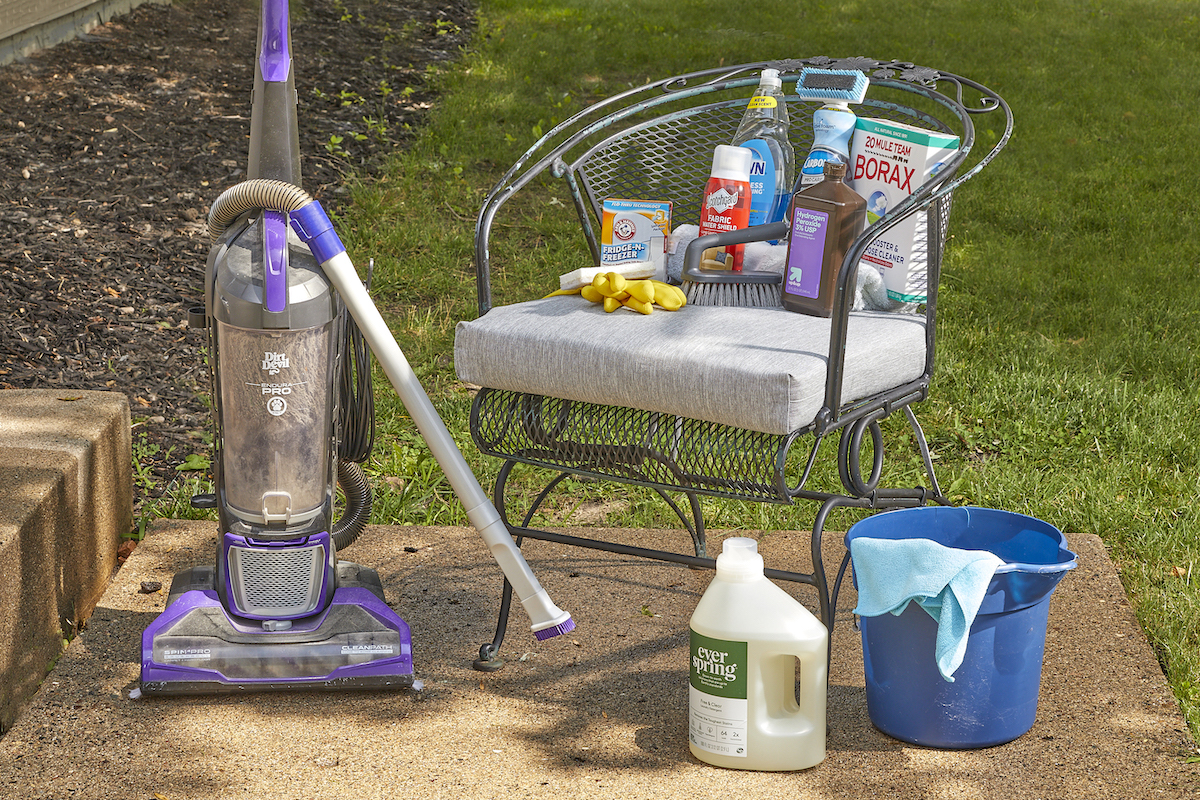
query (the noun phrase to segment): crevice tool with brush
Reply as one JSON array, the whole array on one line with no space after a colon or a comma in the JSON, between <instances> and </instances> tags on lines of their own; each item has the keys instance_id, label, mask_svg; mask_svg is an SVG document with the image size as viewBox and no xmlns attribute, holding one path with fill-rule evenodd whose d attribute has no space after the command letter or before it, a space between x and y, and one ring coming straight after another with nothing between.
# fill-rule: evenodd
<instances>
[{"instance_id":1,"label":"crevice tool with brush","mask_svg":"<svg viewBox=\"0 0 1200 800\"><path fill-rule=\"evenodd\" d=\"M704 252L708 249L752 242L782 239L788 234L789 225L785 220L768 224L702 236L690 242L686 248L682 277L687 303L700 306L777 307L782 305L780 284L782 276L774 272L758 271L739 271L701 267Z\"/></svg>"}]
</instances>

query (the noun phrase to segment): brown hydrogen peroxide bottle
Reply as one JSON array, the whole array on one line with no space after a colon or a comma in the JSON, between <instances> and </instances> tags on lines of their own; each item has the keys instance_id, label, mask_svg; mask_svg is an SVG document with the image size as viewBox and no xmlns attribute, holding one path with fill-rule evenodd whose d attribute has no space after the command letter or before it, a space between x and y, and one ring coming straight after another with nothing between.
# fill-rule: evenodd
<instances>
[{"instance_id":1,"label":"brown hydrogen peroxide bottle","mask_svg":"<svg viewBox=\"0 0 1200 800\"><path fill-rule=\"evenodd\" d=\"M794 194L788 216L790 223L788 246L782 290L783 306L791 311L824 317L832 316L834 292L839 270L847 252L866 225L866 200L844 183L846 164L828 160L824 166L824 179Z\"/></svg>"}]
</instances>

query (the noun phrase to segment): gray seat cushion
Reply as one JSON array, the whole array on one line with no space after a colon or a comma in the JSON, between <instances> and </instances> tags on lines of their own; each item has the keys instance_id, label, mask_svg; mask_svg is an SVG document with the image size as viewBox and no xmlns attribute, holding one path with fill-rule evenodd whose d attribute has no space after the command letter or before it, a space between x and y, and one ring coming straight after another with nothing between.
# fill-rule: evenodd
<instances>
[{"instance_id":1,"label":"gray seat cushion","mask_svg":"<svg viewBox=\"0 0 1200 800\"><path fill-rule=\"evenodd\" d=\"M737 308L689 305L673 313L658 309L647 317L622 308L611 314L577 296L562 296L494 308L478 320L460 322L456 328L455 365L460 380L486 387L667 413L769 433L784 434L811 424L823 401L831 321L775 308ZM924 317L876 312L853 312L849 323L843 402L851 402L918 378L925 367Z\"/></svg>"}]
</instances>

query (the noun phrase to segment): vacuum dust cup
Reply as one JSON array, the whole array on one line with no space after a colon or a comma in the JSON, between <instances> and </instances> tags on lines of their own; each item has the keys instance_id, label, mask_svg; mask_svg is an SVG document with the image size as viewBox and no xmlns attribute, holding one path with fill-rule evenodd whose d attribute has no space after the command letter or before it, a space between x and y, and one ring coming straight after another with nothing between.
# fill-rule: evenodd
<instances>
[{"instance_id":1,"label":"vacuum dust cup","mask_svg":"<svg viewBox=\"0 0 1200 800\"><path fill-rule=\"evenodd\" d=\"M695 757L713 765L737 769L779 771L806 769L825 759L828 634L823 624L797 601L765 577L756 541L748 538L725 539L715 575L690 620L689 747Z\"/></svg>"},{"instance_id":2,"label":"vacuum dust cup","mask_svg":"<svg viewBox=\"0 0 1200 800\"><path fill-rule=\"evenodd\" d=\"M221 455L217 487L227 511L226 527L244 524L294 526L328 513L334 479L333 427L337 310L333 293L308 249L292 234L294 243L278 252L287 263L278 267L262 257L264 243L273 233L286 240L290 232L280 214L269 212L241 228L233 229L230 243L215 249L211 303L217 364L216 385ZM276 291L272 285L274 279L283 283ZM268 273L265 280L257 276L264 268ZM272 294L277 291L278 303L272 306ZM277 278L269 273L276 268L281 275ZM326 519L318 527L329 528Z\"/></svg>"}]
</instances>

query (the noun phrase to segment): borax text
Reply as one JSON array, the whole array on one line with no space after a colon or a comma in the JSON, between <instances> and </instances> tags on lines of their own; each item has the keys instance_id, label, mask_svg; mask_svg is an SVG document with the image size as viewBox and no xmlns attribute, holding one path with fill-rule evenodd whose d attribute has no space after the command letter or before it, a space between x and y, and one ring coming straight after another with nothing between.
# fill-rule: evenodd
<instances>
[{"instance_id":1,"label":"borax text","mask_svg":"<svg viewBox=\"0 0 1200 800\"><path fill-rule=\"evenodd\" d=\"M860 154L856 159L854 171L854 180L865 178L869 180L876 180L893 185L899 190L910 193L913 191L911 182L916 170L899 164L895 164L885 159L880 159L873 156L868 157Z\"/></svg>"}]
</instances>

